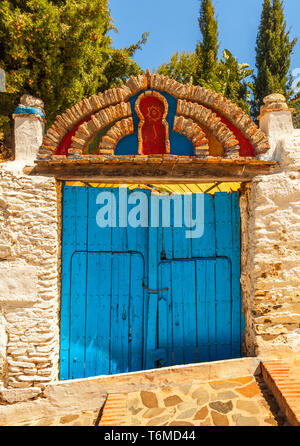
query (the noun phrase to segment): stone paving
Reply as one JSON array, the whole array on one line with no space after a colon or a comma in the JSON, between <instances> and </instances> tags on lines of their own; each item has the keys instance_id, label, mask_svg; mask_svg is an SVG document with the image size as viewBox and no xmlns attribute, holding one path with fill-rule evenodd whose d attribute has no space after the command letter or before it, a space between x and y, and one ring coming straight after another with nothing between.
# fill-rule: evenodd
<instances>
[{"instance_id":1,"label":"stone paving","mask_svg":"<svg viewBox=\"0 0 300 446\"><path fill-rule=\"evenodd\" d=\"M284 414L279 408L273 395L261 377L248 376L218 381L200 382L194 381L190 383L178 384L171 386L164 386L123 394L109 394L102 412L100 409L95 411L84 411L80 413L41 419L25 424L29 426L276 426L289 425Z\"/></svg>"},{"instance_id":2,"label":"stone paving","mask_svg":"<svg viewBox=\"0 0 300 446\"><path fill-rule=\"evenodd\" d=\"M63 416L44 418L34 421L30 423L22 424L24 426L94 426L98 424L98 420L99 410L95 411L82 411L81 413L71 414L67 414Z\"/></svg>"},{"instance_id":3,"label":"stone paving","mask_svg":"<svg viewBox=\"0 0 300 446\"><path fill-rule=\"evenodd\" d=\"M161 387L154 390L129 393L127 397L127 417L125 425L130 426L251 426L270 426L287 425L286 418L280 410L262 380L256 379L251 376L199 384L195 382L174 387Z\"/></svg>"}]
</instances>

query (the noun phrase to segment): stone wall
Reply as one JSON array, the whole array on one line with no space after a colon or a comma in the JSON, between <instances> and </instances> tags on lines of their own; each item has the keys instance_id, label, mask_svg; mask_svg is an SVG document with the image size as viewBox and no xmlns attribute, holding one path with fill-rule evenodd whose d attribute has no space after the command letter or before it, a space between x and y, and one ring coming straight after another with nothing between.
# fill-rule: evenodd
<instances>
[{"instance_id":1,"label":"stone wall","mask_svg":"<svg viewBox=\"0 0 300 446\"><path fill-rule=\"evenodd\" d=\"M35 396L29 388L41 386L50 381L58 378L59 338L59 280L58 255L59 237L58 222L58 193L56 181L51 178L27 176L22 173L22 165L16 161L0 165L0 387L13 388L28 388L28 394Z\"/></svg>"},{"instance_id":2,"label":"stone wall","mask_svg":"<svg viewBox=\"0 0 300 446\"><path fill-rule=\"evenodd\" d=\"M242 274L243 304L246 316L246 326L245 351L247 355L254 355L278 357L300 352L300 172L300 132L294 131L288 136L277 140L275 155L280 164L277 174L256 177L250 185L245 186L241 198L242 230Z\"/></svg>"},{"instance_id":3,"label":"stone wall","mask_svg":"<svg viewBox=\"0 0 300 446\"><path fill-rule=\"evenodd\" d=\"M24 155L19 161L0 164L0 405L37 397L47 384L58 379L59 367L60 283L60 245L61 241L60 218L61 193L59 184L54 178L25 175L23 168L35 159L41 138L31 138L37 127L40 135L43 131L43 123L38 117L35 126L25 126L26 117L18 116L19 143L15 149ZM249 356L265 356L278 357L300 352L300 143L300 132L289 128L291 120L286 119L283 132L281 115L290 111L274 111L272 107L271 118L266 110L263 118L266 134L271 128L273 136L269 158L279 161L277 172L271 175L259 176L242 187L241 199L242 233L242 274L241 278L244 310L246 318L245 354ZM30 154L22 152L22 142L30 137Z\"/></svg>"}]
</instances>

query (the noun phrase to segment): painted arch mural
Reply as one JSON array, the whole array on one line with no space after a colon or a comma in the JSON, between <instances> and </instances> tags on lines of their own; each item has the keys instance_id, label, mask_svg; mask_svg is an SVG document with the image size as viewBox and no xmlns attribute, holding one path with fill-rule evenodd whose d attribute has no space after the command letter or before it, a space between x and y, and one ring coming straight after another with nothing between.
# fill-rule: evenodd
<instances>
[{"instance_id":1,"label":"painted arch mural","mask_svg":"<svg viewBox=\"0 0 300 446\"><path fill-rule=\"evenodd\" d=\"M266 136L256 125L251 118L236 105L219 94L199 86L183 85L165 76L148 73L144 75L130 78L126 84L119 88L114 88L82 100L57 118L46 134L37 159L45 160L69 158L74 159L120 156L124 155L139 156L159 155L164 156L184 156L234 158L242 157L255 158L267 151L269 146Z\"/></svg>"}]
</instances>

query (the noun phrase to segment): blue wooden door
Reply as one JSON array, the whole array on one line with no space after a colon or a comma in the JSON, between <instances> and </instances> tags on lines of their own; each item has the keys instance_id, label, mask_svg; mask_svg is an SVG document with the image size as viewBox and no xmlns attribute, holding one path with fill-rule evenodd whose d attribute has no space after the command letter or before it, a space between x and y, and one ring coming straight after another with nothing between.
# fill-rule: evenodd
<instances>
[{"instance_id":1,"label":"blue wooden door","mask_svg":"<svg viewBox=\"0 0 300 446\"><path fill-rule=\"evenodd\" d=\"M127 372L169 365L183 364L241 357L241 346L244 327L242 312L240 285L240 222L238 194L217 193L213 196L204 194L204 235L199 238L186 238L186 227L177 227L172 207L169 227L163 227L160 220L157 227L128 227L119 220L119 189L63 186L62 286L60 377L66 379ZM114 210L117 226L100 228L97 224L97 198L100 190L112 192L115 198ZM124 189L127 198L134 192ZM153 210L149 204L150 221ZM144 192L150 195L149 189Z\"/></svg>"},{"instance_id":2,"label":"blue wooden door","mask_svg":"<svg viewBox=\"0 0 300 446\"><path fill-rule=\"evenodd\" d=\"M68 337L69 341L68 355L62 363L62 374L64 367L66 375L61 377L73 378L117 373L121 371L129 371L140 370L143 366L143 360L142 341L139 334L143 331L143 289L141 285L144 277L144 266L142 256L137 253L120 253L86 252L78 251L71 257L69 316L70 321Z\"/></svg>"},{"instance_id":3,"label":"blue wooden door","mask_svg":"<svg viewBox=\"0 0 300 446\"><path fill-rule=\"evenodd\" d=\"M159 287L164 290L160 292L158 302L158 348L162 353L158 364L165 365L185 364L225 359L233 357L233 349L231 333L232 322L231 317L231 307L232 299L230 282L231 276L231 264L229 258L220 258L216 259L203 259L162 261L159 266Z\"/></svg>"},{"instance_id":4,"label":"blue wooden door","mask_svg":"<svg viewBox=\"0 0 300 446\"><path fill-rule=\"evenodd\" d=\"M143 228L134 228L113 227L99 228L96 219L98 209L97 200L99 189L90 187L74 187L64 186L63 191L62 285L60 375L60 379L70 379L140 370L144 368L144 341L143 337L145 293L143 287L146 265L145 259L148 243L148 231ZM118 200L117 189L107 189Z\"/></svg>"},{"instance_id":5,"label":"blue wooden door","mask_svg":"<svg viewBox=\"0 0 300 446\"><path fill-rule=\"evenodd\" d=\"M153 284L157 283L158 293L149 293L149 305L146 361L147 367L194 363L240 357L245 325L243 316L240 283L240 214L238 193L217 193L214 196L204 193L204 232L201 238L186 238L186 227L176 227L173 214L171 227L159 227L153 237L152 248L156 253L157 271L152 270ZM157 319L157 332L151 329Z\"/></svg>"}]
</instances>

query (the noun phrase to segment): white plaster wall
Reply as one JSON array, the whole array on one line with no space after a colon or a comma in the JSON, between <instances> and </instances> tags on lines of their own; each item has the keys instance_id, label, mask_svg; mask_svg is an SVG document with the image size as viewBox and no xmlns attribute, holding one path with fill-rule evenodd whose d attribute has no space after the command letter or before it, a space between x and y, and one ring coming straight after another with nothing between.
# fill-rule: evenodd
<instances>
[{"instance_id":1,"label":"white plaster wall","mask_svg":"<svg viewBox=\"0 0 300 446\"><path fill-rule=\"evenodd\" d=\"M242 257L242 284L247 323L246 348L248 354L255 355L278 357L300 352L300 136L299 132L295 132L289 138L281 139L277 144L276 150L280 160L280 166L278 173L272 175L256 177L242 198L241 203L243 236L242 241L243 246Z\"/></svg>"},{"instance_id":2,"label":"white plaster wall","mask_svg":"<svg viewBox=\"0 0 300 446\"><path fill-rule=\"evenodd\" d=\"M0 165L0 387L21 388L41 385L57 378L58 372L59 340L58 243L59 234L58 227L58 214L57 185L53 178L27 176L22 173L23 166L16 161Z\"/></svg>"},{"instance_id":3,"label":"white plaster wall","mask_svg":"<svg viewBox=\"0 0 300 446\"><path fill-rule=\"evenodd\" d=\"M37 155L40 146L41 146L44 134L45 125L42 119L38 119L36 116L32 116L28 115L24 116L20 115L15 117L14 125L15 127L15 159L18 161L25 160L27 164L32 163L35 159Z\"/></svg>"}]
</instances>

